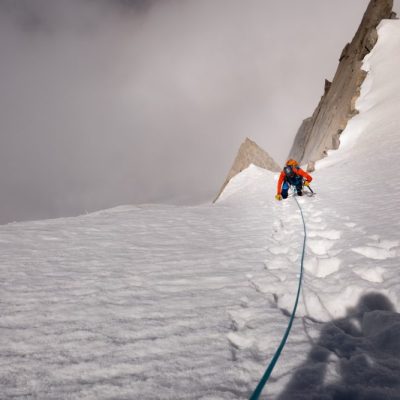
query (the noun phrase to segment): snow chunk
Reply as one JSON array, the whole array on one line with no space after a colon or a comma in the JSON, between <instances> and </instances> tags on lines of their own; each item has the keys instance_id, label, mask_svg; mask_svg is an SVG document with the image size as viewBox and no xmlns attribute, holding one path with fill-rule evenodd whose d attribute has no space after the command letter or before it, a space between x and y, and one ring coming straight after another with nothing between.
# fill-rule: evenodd
<instances>
[{"instance_id":1,"label":"snow chunk","mask_svg":"<svg viewBox=\"0 0 400 400\"><path fill-rule=\"evenodd\" d=\"M365 246L361 247L357 247L352 249L354 252L375 260L384 260L388 258L395 257L396 253L397 252L393 250L389 250L377 247L368 246Z\"/></svg>"}]
</instances>

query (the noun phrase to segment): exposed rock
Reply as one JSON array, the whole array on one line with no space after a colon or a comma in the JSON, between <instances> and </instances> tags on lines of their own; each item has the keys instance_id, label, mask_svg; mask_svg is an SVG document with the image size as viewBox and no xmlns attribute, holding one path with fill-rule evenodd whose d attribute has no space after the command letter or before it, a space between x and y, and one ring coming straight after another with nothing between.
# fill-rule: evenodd
<instances>
[{"instance_id":1,"label":"exposed rock","mask_svg":"<svg viewBox=\"0 0 400 400\"><path fill-rule=\"evenodd\" d=\"M360 94L361 85L367 75L367 72L361 69L360 74L357 74L356 89L354 94L352 98L351 97L350 108L350 112L349 119L359 113L359 112L356 108L355 104ZM344 130L344 129L345 128L341 129Z\"/></svg>"},{"instance_id":2,"label":"exposed rock","mask_svg":"<svg viewBox=\"0 0 400 400\"><path fill-rule=\"evenodd\" d=\"M315 162L311 161L307 164L307 172L311 172L315 171Z\"/></svg>"},{"instance_id":3,"label":"exposed rock","mask_svg":"<svg viewBox=\"0 0 400 400\"><path fill-rule=\"evenodd\" d=\"M393 18L392 8L394 0L371 0L353 40L345 46L339 58L339 64L332 83L325 81L324 94L312 116L303 121L296 135L289 157L297 160L302 164L316 161L324 157L329 149L337 149L340 144L340 135L345 128L349 119L358 113L355 107L355 103L360 93L360 87L367 73L361 69L363 57L371 51L377 40L377 34L376 27L382 19Z\"/></svg>"},{"instance_id":4,"label":"exposed rock","mask_svg":"<svg viewBox=\"0 0 400 400\"><path fill-rule=\"evenodd\" d=\"M298 130L293 143L289 158L292 158L300 162L303 158L305 146L306 146L309 133L312 127L312 118L310 117L303 121Z\"/></svg>"},{"instance_id":5,"label":"exposed rock","mask_svg":"<svg viewBox=\"0 0 400 400\"><path fill-rule=\"evenodd\" d=\"M247 138L243 143L242 143L240 147L237 155L226 179L214 201L215 202L218 198L226 186L233 177L245 169L252 164L265 169L269 170L273 172L279 172L281 168L272 158L272 157L254 142Z\"/></svg>"},{"instance_id":6,"label":"exposed rock","mask_svg":"<svg viewBox=\"0 0 400 400\"><path fill-rule=\"evenodd\" d=\"M324 95L326 95L328 92L331 86L332 82L328 81L330 80L325 79Z\"/></svg>"},{"instance_id":7,"label":"exposed rock","mask_svg":"<svg viewBox=\"0 0 400 400\"><path fill-rule=\"evenodd\" d=\"M367 49L369 53L375 45L378 39L377 29L372 29L367 36L365 42L365 46Z\"/></svg>"}]
</instances>

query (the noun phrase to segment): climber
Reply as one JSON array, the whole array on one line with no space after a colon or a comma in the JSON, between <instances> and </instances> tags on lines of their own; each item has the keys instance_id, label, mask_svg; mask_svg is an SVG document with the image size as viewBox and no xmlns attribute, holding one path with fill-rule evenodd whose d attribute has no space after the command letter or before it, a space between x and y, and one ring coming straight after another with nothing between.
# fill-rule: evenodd
<instances>
[{"instance_id":1,"label":"climber","mask_svg":"<svg viewBox=\"0 0 400 400\"><path fill-rule=\"evenodd\" d=\"M283 170L280 174L277 187L277 193L275 197L278 200L286 199L288 196L288 191L290 186L294 186L297 191L297 195L302 196L303 194L302 190L303 188L303 184L308 187L313 178L309 174L301 169L296 161L292 159L287 161L285 166Z\"/></svg>"}]
</instances>

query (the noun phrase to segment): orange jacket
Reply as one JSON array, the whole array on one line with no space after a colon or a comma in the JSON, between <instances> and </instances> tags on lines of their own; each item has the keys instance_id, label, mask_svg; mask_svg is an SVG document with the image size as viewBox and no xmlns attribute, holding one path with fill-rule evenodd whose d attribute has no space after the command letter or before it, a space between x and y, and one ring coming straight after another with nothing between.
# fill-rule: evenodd
<instances>
[{"instance_id":1,"label":"orange jacket","mask_svg":"<svg viewBox=\"0 0 400 400\"><path fill-rule=\"evenodd\" d=\"M294 167L293 170L296 174L302 176L306 181L310 182L312 181L312 177L306 172L300 168L298 168ZM280 174L277 186L277 194L281 194L282 186L283 182L284 182L286 177L284 172L283 170Z\"/></svg>"}]
</instances>

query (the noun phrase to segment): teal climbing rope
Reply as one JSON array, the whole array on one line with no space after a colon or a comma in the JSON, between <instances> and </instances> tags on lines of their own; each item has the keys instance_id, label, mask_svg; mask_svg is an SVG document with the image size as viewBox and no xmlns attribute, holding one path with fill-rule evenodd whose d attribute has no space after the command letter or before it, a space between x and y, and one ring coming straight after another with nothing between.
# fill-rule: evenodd
<instances>
[{"instance_id":1,"label":"teal climbing rope","mask_svg":"<svg viewBox=\"0 0 400 400\"><path fill-rule=\"evenodd\" d=\"M260 395L270 376L275 366L276 365L285 345L291 329L295 316L299 300L301 290L303 274L303 268L305 252L306 240L307 237L306 232L306 226L304 216L300 205L297 200L295 195L294 198L300 211L301 216L303 224L304 236L302 252L301 259L301 263L299 280L297 294L295 302L290 318L288 325L279 346L276 351L265 372L251 396L249 400L258 400Z\"/></svg>"}]
</instances>

